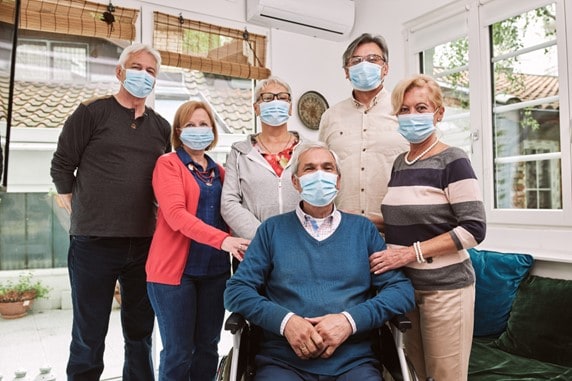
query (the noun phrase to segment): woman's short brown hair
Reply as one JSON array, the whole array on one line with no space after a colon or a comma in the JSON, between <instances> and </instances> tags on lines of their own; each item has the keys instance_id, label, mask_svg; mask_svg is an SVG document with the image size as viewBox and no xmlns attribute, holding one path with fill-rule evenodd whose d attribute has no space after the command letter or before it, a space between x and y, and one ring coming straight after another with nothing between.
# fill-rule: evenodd
<instances>
[{"instance_id":1,"label":"woman's short brown hair","mask_svg":"<svg viewBox=\"0 0 572 381\"><path fill-rule=\"evenodd\" d=\"M205 147L207 151L215 147L218 140L218 133L215 121L214 115L209 105L204 102L198 101L187 101L178 108L175 115L172 127L171 136L171 143L174 149L176 149L183 145L183 144L180 138L181 128L184 127L193 114L198 109L202 109L206 111L209 117L212 129L214 135L214 139L209 146Z\"/></svg>"}]
</instances>

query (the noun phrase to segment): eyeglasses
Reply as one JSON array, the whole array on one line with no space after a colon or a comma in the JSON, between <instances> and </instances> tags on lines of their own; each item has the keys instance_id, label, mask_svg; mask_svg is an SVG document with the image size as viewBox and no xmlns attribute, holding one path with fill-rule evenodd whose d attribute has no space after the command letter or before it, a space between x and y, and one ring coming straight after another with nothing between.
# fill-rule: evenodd
<instances>
[{"instance_id":1,"label":"eyeglasses","mask_svg":"<svg viewBox=\"0 0 572 381\"><path fill-rule=\"evenodd\" d=\"M347 66L353 66L365 61L376 64L378 64L381 62L385 62L385 61L382 56L381 56L377 54L369 54L365 56L353 56L348 59Z\"/></svg>"},{"instance_id":2,"label":"eyeglasses","mask_svg":"<svg viewBox=\"0 0 572 381\"><path fill-rule=\"evenodd\" d=\"M261 93L259 99L263 101L264 102L270 102L274 100L275 99L283 101L290 102L291 100L291 95L287 92L280 92L278 93Z\"/></svg>"}]
</instances>

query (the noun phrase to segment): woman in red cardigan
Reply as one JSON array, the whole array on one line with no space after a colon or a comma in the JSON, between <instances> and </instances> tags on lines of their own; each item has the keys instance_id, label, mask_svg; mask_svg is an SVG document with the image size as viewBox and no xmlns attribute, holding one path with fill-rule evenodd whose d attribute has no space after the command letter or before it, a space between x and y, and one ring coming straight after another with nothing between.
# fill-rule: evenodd
<instances>
[{"instance_id":1,"label":"woman in red cardigan","mask_svg":"<svg viewBox=\"0 0 572 381\"><path fill-rule=\"evenodd\" d=\"M154 169L152 183L158 205L158 219L146 266L148 294L157 317L163 348L160 355L159 380L212 380L215 376L218 359L218 344L224 316L223 294L230 271L229 253L241 261L248 244L248 240L230 236L227 227L220 214L220 200L224 171L223 167L215 163L205 152L216 145L218 135L212 112L207 104L195 101L189 101L180 106L176 113L172 131L172 144L176 151L164 155L159 158Z\"/></svg>"}]
</instances>

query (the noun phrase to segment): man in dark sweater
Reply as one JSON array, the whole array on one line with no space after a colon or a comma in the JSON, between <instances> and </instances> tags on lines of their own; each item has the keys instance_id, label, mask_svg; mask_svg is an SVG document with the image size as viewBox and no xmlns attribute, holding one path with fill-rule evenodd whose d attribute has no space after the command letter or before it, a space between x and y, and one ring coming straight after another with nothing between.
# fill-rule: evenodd
<instances>
[{"instance_id":1,"label":"man in dark sweater","mask_svg":"<svg viewBox=\"0 0 572 381\"><path fill-rule=\"evenodd\" d=\"M83 102L65 122L51 165L51 175L59 195L60 204L71 214L70 241L68 264L72 295L73 313L72 340L67 368L68 380L99 380L104 366L103 362L104 346L116 281L121 284L121 313L125 347L123 381L140 381L155 380L151 354L151 338L154 322L154 315L146 293L145 264L156 221L156 209L151 182L153 168L158 157L171 150L169 123L145 105L145 100L154 87L161 60L159 53L146 45L135 44L125 48L114 71L122 86L116 94Z\"/></svg>"},{"instance_id":2,"label":"man in dark sweater","mask_svg":"<svg viewBox=\"0 0 572 381\"><path fill-rule=\"evenodd\" d=\"M398 269L381 275L369 274L369 255L386 247L373 222L364 217L339 211L333 203L341 182L336 155L321 142L299 146L292 161L292 180L303 200L295 211L269 218L259 227L236 274L228 281L225 293L225 306L228 310L240 313L264 331L256 361L257 371L255 380L317 379L323 375L339 381L359 380L366 381L382 380L371 346L371 332L395 315L407 312L414 307L413 289L409 280Z\"/></svg>"}]
</instances>

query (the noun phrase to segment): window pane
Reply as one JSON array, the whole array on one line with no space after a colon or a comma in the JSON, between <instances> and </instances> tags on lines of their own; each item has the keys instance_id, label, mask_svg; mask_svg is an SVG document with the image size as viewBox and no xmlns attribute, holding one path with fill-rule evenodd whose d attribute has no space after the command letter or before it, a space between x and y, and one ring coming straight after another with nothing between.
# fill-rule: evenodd
<instances>
[{"instance_id":1,"label":"window pane","mask_svg":"<svg viewBox=\"0 0 572 381\"><path fill-rule=\"evenodd\" d=\"M233 141L245 139L246 135L254 132L254 113L252 105L253 89L253 81L249 79L242 79L204 73L196 70L191 70L174 67L162 66L155 90L155 110L172 123L178 107L184 102L190 100L196 100L208 103L215 114L216 122L219 134L219 141L216 147L208 153L214 160L220 163L225 163L227 154Z\"/></svg>"},{"instance_id":2,"label":"window pane","mask_svg":"<svg viewBox=\"0 0 572 381\"><path fill-rule=\"evenodd\" d=\"M17 47L16 64L17 62L16 79L22 79L46 81L50 79L49 64L49 59L47 42L43 41L31 41L21 40Z\"/></svg>"},{"instance_id":3,"label":"window pane","mask_svg":"<svg viewBox=\"0 0 572 381\"><path fill-rule=\"evenodd\" d=\"M555 6L552 4L493 24L490 29L492 51L493 111L493 148L495 172L495 208L547 209L562 209L560 160L561 156L559 110L559 97L555 13Z\"/></svg>"},{"instance_id":4,"label":"window pane","mask_svg":"<svg viewBox=\"0 0 572 381\"><path fill-rule=\"evenodd\" d=\"M19 30L12 109L7 193L0 194L0 269L48 268L65 266L67 258L69 217L65 211L56 205L52 194L54 190L49 171L51 161L60 130L68 116L86 99L117 93L119 85L115 73L116 64L125 42L89 37L73 36L25 30ZM9 61L3 53L0 57L0 67L9 69ZM0 132L5 140L5 132L0 124Z\"/></svg>"},{"instance_id":5,"label":"window pane","mask_svg":"<svg viewBox=\"0 0 572 381\"><path fill-rule=\"evenodd\" d=\"M87 44L53 44L52 48L53 60L53 78L56 80L68 81L79 80L87 80Z\"/></svg>"},{"instance_id":6,"label":"window pane","mask_svg":"<svg viewBox=\"0 0 572 381\"><path fill-rule=\"evenodd\" d=\"M437 80L443 90L444 96L445 113L443 121L437 126L441 133L440 139L450 145L462 148L470 155L471 151L471 145L470 126L468 72L468 41L465 37L460 39L442 44L422 52L422 72L432 76Z\"/></svg>"}]
</instances>

